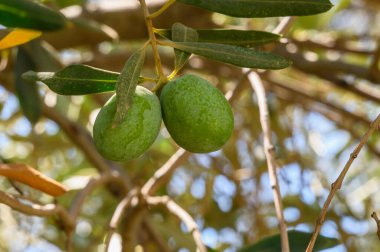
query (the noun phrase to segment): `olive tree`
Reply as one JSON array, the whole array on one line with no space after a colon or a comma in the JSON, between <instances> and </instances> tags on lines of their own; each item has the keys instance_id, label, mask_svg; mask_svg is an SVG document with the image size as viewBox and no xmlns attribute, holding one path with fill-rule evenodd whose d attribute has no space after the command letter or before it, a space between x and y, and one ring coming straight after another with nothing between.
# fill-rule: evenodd
<instances>
[{"instance_id":1,"label":"olive tree","mask_svg":"<svg viewBox=\"0 0 380 252\"><path fill-rule=\"evenodd\" d=\"M380 81L379 6L378 1L322 0L296 1L228 0L151 0L115 1L56 0L37 2L26 0L0 0L0 56L0 126L0 173L1 249L7 251L77 251L84 249L100 251L316 251L327 249L332 251L377 250L380 222L376 213L380 203L375 196L379 186L378 163L380 153L376 131L380 122L377 112L380 96L377 85Z\"/></svg>"}]
</instances>

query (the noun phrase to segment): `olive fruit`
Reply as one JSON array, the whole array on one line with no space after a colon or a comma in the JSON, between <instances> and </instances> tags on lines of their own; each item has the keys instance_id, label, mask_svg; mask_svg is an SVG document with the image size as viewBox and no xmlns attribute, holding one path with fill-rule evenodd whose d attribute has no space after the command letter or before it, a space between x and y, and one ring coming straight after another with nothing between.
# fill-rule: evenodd
<instances>
[{"instance_id":1,"label":"olive fruit","mask_svg":"<svg viewBox=\"0 0 380 252\"><path fill-rule=\"evenodd\" d=\"M162 120L160 104L158 97L146 88L137 86L133 99L132 106L130 107L124 120L120 125L113 127L113 120L116 110L116 95L113 95L101 109L95 121L93 132L94 143L99 152L107 159L118 161L127 161L137 157L144 153L151 145L155 140L159 132Z\"/></svg>"},{"instance_id":2,"label":"olive fruit","mask_svg":"<svg viewBox=\"0 0 380 252\"><path fill-rule=\"evenodd\" d=\"M225 144L232 134L234 123L233 114L230 105L221 92L206 80L194 75L185 75L166 84L161 91L160 98L164 123L169 133L176 143L183 148L191 152L198 153L205 153L215 151L219 149Z\"/></svg>"}]
</instances>

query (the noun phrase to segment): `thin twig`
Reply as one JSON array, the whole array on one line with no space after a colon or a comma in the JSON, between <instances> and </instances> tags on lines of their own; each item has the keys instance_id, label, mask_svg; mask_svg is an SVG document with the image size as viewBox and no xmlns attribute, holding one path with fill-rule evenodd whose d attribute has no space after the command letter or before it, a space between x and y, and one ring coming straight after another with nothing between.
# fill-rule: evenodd
<instances>
[{"instance_id":1,"label":"thin twig","mask_svg":"<svg viewBox=\"0 0 380 252\"><path fill-rule=\"evenodd\" d=\"M76 220L79 214L79 212L86 198L97 188L107 183L112 182L118 183L121 187L124 187L124 190L127 191L127 185L126 185L124 180L117 174L119 173L105 173L107 174L102 174L96 178L92 178L87 184L76 196L70 208L69 212L71 217L75 220Z\"/></svg>"},{"instance_id":2,"label":"thin twig","mask_svg":"<svg viewBox=\"0 0 380 252\"><path fill-rule=\"evenodd\" d=\"M137 199L136 194L137 196L137 189L136 191L135 189L130 191L126 197L121 201L120 201L115 210L108 226L109 231L108 232L106 236L105 243L105 250L103 251L107 252L109 247L112 236L115 232L120 222L122 217L124 216L125 210L131 206L133 199ZM137 201L133 203L137 204Z\"/></svg>"},{"instance_id":3,"label":"thin twig","mask_svg":"<svg viewBox=\"0 0 380 252\"><path fill-rule=\"evenodd\" d=\"M167 0L167 2L157 11L149 15L148 17L151 19L155 18L162 14L164 12L172 5L177 1L175 0Z\"/></svg>"},{"instance_id":4,"label":"thin twig","mask_svg":"<svg viewBox=\"0 0 380 252\"><path fill-rule=\"evenodd\" d=\"M275 159L275 150L274 146L272 142L272 133L270 125L268 108L265 90L263 85L261 79L257 73L250 71L245 70L248 74L247 76L255 93L256 93L260 115L260 120L263 131L264 141L264 148L267 161L269 175L272 191L274 198L274 203L276 211L277 218L279 222L279 225L281 237L281 246L283 252L289 252L289 244L288 239L287 226L284 218L283 209L281 198L280 188L277 175L277 171L278 167L277 163Z\"/></svg>"},{"instance_id":5,"label":"thin twig","mask_svg":"<svg viewBox=\"0 0 380 252\"><path fill-rule=\"evenodd\" d=\"M164 165L154 173L154 174L145 184L142 188L141 191L143 195L153 195L162 184L166 182L172 173L178 166L181 163L189 157L190 153L181 148L179 148L176 153L174 153Z\"/></svg>"},{"instance_id":6,"label":"thin twig","mask_svg":"<svg viewBox=\"0 0 380 252\"><path fill-rule=\"evenodd\" d=\"M371 215L371 217L375 220L377 227L377 235L380 241L380 220L377 215L376 212L373 212Z\"/></svg>"},{"instance_id":7,"label":"thin twig","mask_svg":"<svg viewBox=\"0 0 380 252\"><path fill-rule=\"evenodd\" d=\"M157 233L150 222L146 219L144 219L142 223L142 226L149 236L152 241L154 241L158 248L160 252L169 252L171 251L167 244L167 242L162 238L160 234Z\"/></svg>"},{"instance_id":8,"label":"thin twig","mask_svg":"<svg viewBox=\"0 0 380 252\"><path fill-rule=\"evenodd\" d=\"M293 23L295 22L296 18L297 17L292 16L290 17L284 17L272 32L275 33L279 34L283 34L287 33L290 29Z\"/></svg>"},{"instance_id":9,"label":"thin twig","mask_svg":"<svg viewBox=\"0 0 380 252\"><path fill-rule=\"evenodd\" d=\"M306 252L312 252L315 243L321 228L325 220L327 211L332 200L335 194L341 187L344 179L351 165L360 152L362 148L367 141L370 135L372 135L375 130L378 129L380 122L380 113L375 120L371 124L368 130L361 139L358 145L350 155L349 159L341 172L335 182L332 183L330 192L322 208L320 215L317 220L315 230L306 250Z\"/></svg>"},{"instance_id":10,"label":"thin twig","mask_svg":"<svg viewBox=\"0 0 380 252\"><path fill-rule=\"evenodd\" d=\"M148 205L162 205L166 207L169 211L180 219L187 227L189 231L192 235L197 247L198 252L207 252L207 250L203 243L201 238L201 234L198 228L198 226L194 219L189 215L189 213L177 204L171 199L167 196L157 196L155 197L146 197L146 201Z\"/></svg>"}]
</instances>

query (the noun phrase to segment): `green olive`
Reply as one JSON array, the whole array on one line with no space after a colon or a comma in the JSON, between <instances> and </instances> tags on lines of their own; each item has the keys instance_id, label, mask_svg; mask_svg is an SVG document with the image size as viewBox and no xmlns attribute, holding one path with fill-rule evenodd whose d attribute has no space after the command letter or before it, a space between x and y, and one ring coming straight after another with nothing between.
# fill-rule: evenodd
<instances>
[{"instance_id":1,"label":"green olive","mask_svg":"<svg viewBox=\"0 0 380 252\"><path fill-rule=\"evenodd\" d=\"M100 111L95 121L93 132L94 143L99 152L107 159L118 161L127 161L138 157L144 153L152 144L155 140L159 132L162 120L160 104L158 97L146 88L137 86L132 105L128 111L125 119L120 125L113 127L113 120L116 110L116 95L112 96Z\"/></svg>"},{"instance_id":2,"label":"green olive","mask_svg":"<svg viewBox=\"0 0 380 252\"><path fill-rule=\"evenodd\" d=\"M191 152L198 153L205 153L215 151L219 149L225 144L232 134L234 123L233 114L230 105L221 92L207 81L195 75L185 75L166 84L161 92L160 98L164 123L169 133L176 143L183 148Z\"/></svg>"}]
</instances>

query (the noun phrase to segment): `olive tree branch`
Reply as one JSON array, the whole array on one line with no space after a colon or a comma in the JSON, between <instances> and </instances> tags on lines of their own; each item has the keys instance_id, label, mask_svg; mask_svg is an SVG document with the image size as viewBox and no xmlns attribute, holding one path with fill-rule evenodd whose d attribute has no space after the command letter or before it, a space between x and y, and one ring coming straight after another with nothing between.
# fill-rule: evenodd
<instances>
[{"instance_id":1,"label":"olive tree branch","mask_svg":"<svg viewBox=\"0 0 380 252\"><path fill-rule=\"evenodd\" d=\"M154 206L161 205L165 207L173 214L179 218L187 227L189 231L192 235L197 247L197 251L202 252L207 252L207 250L205 246L204 246L201 238L201 234L198 228L198 226L194 219L190 216L188 212L182 208L171 199L170 197L166 196L157 196L153 197L149 196L145 198L147 204L150 205Z\"/></svg>"},{"instance_id":2,"label":"olive tree branch","mask_svg":"<svg viewBox=\"0 0 380 252\"><path fill-rule=\"evenodd\" d=\"M376 212L373 212L371 215L371 217L375 220L377 227L377 235L380 240L380 220L377 215Z\"/></svg>"},{"instance_id":3,"label":"olive tree branch","mask_svg":"<svg viewBox=\"0 0 380 252\"><path fill-rule=\"evenodd\" d=\"M268 107L267 103L266 94L262 81L258 74L252 71L248 70L242 70L246 73L252 87L257 96L258 104L260 115L260 120L263 131L264 139L264 149L267 161L269 175L272 191L274 198L274 203L276 211L277 218L279 222L279 225L281 237L281 247L283 252L289 252L289 245L287 229L286 220L285 222L283 211L280 188L278 180L277 173L278 165L275 159L275 150L274 146L272 142L272 133L270 125Z\"/></svg>"},{"instance_id":4,"label":"olive tree branch","mask_svg":"<svg viewBox=\"0 0 380 252\"><path fill-rule=\"evenodd\" d=\"M181 163L187 159L190 155L190 153L181 148L179 148L168 160L165 164L158 169L154 174L144 185L141 190L142 195L153 195L161 185L165 183L169 178L172 173L179 165Z\"/></svg>"},{"instance_id":5,"label":"olive tree branch","mask_svg":"<svg viewBox=\"0 0 380 252\"><path fill-rule=\"evenodd\" d=\"M335 194L341 187L344 179L351 165L360 152L362 148L367 141L370 135L372 135L375 130L379 128L380 122L380 113L376 119L372 122L368 131L364 134L359 143L354 150L350 155L349 159L341 172L335 182L332 183L330 192L323 206L319 217L316 222L316 226L311 239L305 252L312 252L314 246L318 235L326 217L327 211L332 200Z\"/></svg>"},{"instance_id":6,"label":"olive tree branch","mask_svg":"<svg viewBox=\"0 0 380 252\"><path fill-rule=\"evenodd\" d=\"M134 206L138 204L137 191L136 189L133 189L120 201L115 210L108 225L108 232L105 239L105 252L107 252L109 247L112 236L115 232L127 208Z\"/></svg>"},{"instance_id":7,"label":"olive tree branch","mask_svg":"<svg viewBox=\"0 0 380 252\"><path fill-rule=\"evenodd\" d=\"M71 240L72 234L76 224L75 221L64 207L58 204L46 204L44 205L33 199L31 199L24 195L13 195L0 191L0 203L7 205L14 210L30 216L48 217L53 216L58 216L60 225L65 233L67 238L66 241L66 247L68 252L72 252L71 245ZM26 201L29 203L22 203L22 201Z\"/></svg>"},{"instance_id":8,"label":"olive tree branch","mask_svg":"<svg viewBox=\"0 0 380 252\"><path fill-rule=\"evenodd\" d=\"M12 209L25 214L30 215L42 217L47 217L57 215L62 219L66 230L72 229L75 225L75 224L71 217L68 213L65 208L60 205L56 204L47 204L45 205L34 203L33 200L29 200L29 205L23 203L15 197L4 192L0 191L0 203L7 205L12 208ZM24 200L26 200L25 196L24 196Z\"/></svg>"}]
</instances>

